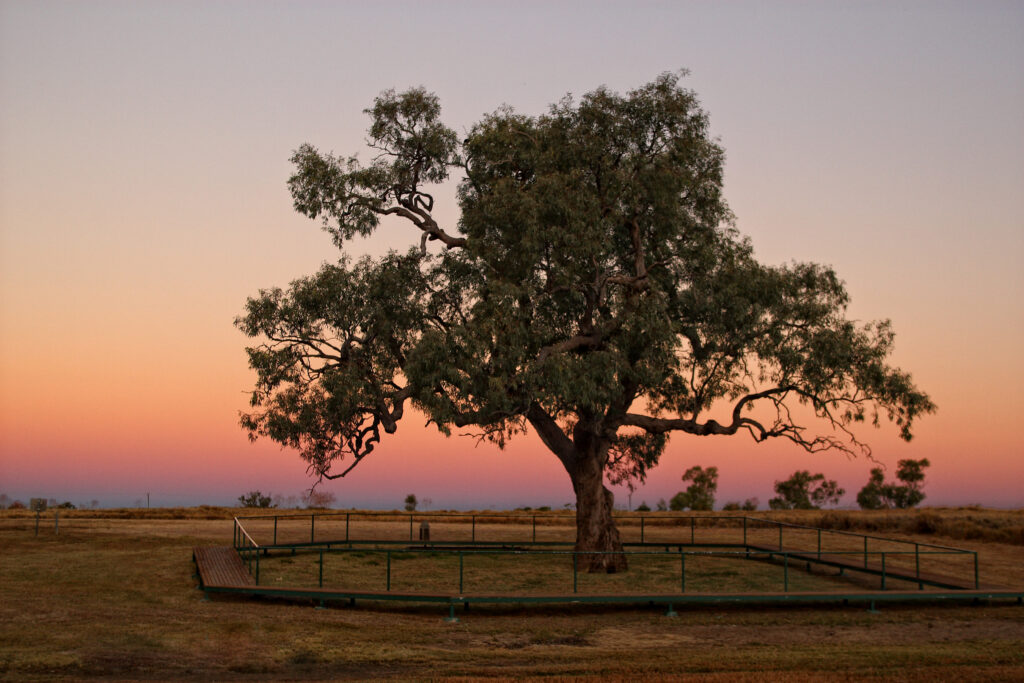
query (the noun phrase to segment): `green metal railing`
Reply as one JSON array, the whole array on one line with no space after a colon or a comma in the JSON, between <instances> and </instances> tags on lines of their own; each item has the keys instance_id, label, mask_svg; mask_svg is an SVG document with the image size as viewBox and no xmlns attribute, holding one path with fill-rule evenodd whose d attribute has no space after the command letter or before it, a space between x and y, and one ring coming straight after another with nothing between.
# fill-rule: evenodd
<instances>
[{"instance_id":1,"label":"green metal railing","mask_svg":"<svg viewBox=\"0 0 1024 683\"><path fill-rule=\"evenodd\" d=\"M435 552L439 546L457 544L487 547L512 545L532 547L573 545L576 517L567 514L496 513L312 512L303 514L236 517L234 521L234 546L253 571L258 574L258 555L274 549L289 549L293 553L299 549L322 546L329 552L339 546L421 543ZM675 547L681 554L681 564L685 564L684 546L713 546L742 548L743 557L762 556L772 547L770 555L782 557L787 570L790 559L828 563L829 559L861 557L864 571L879 573L870 563L872 559L880 560L883 588L886 576L895 573L886 564L886 557L906 560L906 577L912 555L914 577L920 580L922 558L961 556L973 560L973 585L980 587L977 552L951 547L882 537L842 530L825 529L758 517L742 516L664 515L666 514L619 516L616 520L620 529L639 531L639 540L623 541L624 548ZM408 520L408 538L358 538L352 532L353 522L368 521L404 522ZM529 534L494 540L478 540L478 522L530 527ZM416 520L465 527L459 535L420 541L415 536ZM343 518L344 534L317 540L317 520L325 527L338 526ZM538 527L566 531L563 539L538 541ZM282 540L279 536L282 525L289 527L291 541ZM653 538L651 531L670 529L669 537ZM847 546L861 538L862 546L855 551ZM687 528L689 538L680 538L676 532ZM776 532L778 539L766 544L767 535ZM308 525L308 542L302 535L302 524ZM714 530L714 535L698 533L699 529ZM258 524L263 527L260 533L249 533ZM257 544L254 535L264 542Z\"/></svg>"},{"instance_id":2,"label":"green metal railing","mask_svg":"<svg viewBox=\"0 0 1024 683\"><path fill-rule=\"evenodd\" d=\"M687 558L765 559L773 561L782 560L781 592L790 592L790 568L794 560L804 560L804 554L785 551L726 551L722 550L700 551L673 549L666 551L636 550L608 552L538 549L524 550L509 550L497 549L449 550L433 548L404 549L400 551L384 548L322 548L312 551L317 553L317 588L324 588L324 567L332 555L341 557L353 553L383 555L385 559L384 565L383 588L386 593L392 591L392 556L397 553L403 555L418 554L444 555L458 559L457 584L459 594L464 594L466 558L486 556L572 557L572 594L579 594L580 558L602 555L623 555L629 558L652 556L679 555L679 569L678 594L686 594L688 578ZM907 551L882 551L876 553L880 562L880 589L886 590L888 580L892 578L907 580L906 575L894 575L887 567L887 557L913 554ZM258 547L247 547L240 550L248 563L257 585L260 585L261 554ZM859 552L852 551L842 554L859 557ZM694 579L694 570L690 569L689 580ZM524 593L523 598L528 600L530 596ZM453 576L452 586L457 585Z\"/></svg>"}]
</instances>

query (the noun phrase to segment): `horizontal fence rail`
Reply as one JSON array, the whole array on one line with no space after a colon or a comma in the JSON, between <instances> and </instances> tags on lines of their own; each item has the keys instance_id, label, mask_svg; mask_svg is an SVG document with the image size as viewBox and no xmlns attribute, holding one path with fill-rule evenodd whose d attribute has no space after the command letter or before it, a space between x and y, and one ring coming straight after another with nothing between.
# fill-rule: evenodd
<instances>
[{"instance_id":1,"label":"horizontal fence rail","mask_svg":"<svg viewBox=\"0 0 1024 683\"><path fill-rule=\"evenodd\" d=\"M318 588L323 586L323 557L355 550L382 554L385 565L385 590L391 590L391 553L429 552L448 553L458 558L460 582L465 558L484 553L492 555L563 555L572 557L574 593L578 587L577 572L582 551L565 549L575 542L575 515L550 513L312 512L286 515L239 516L234 519L234 546L259 583L260 558L273 554L319 553ZM674 552L679 558L678 590L685 593L687 581L686 558L716 556L712 550L694 551L695 546L720 549L718 556L769 560L782 563L782 591L790 590L789 570L792 563L821 566L878 576L883 591L893 579L946 588L963 589L980 586L976 551L832 529L826 529L750 516L658 515L616 516L626 557L654 554L649 548L663 548L658 554Z\"/></svg>"},{"instance_id":2,"label":"horizontal fence rail","mask_svg":"<svg viewBox=\"0 0 1024 683\"><path fill-rule=\"evenodd\" d=\"M464 593L466 559L491 556L507 556L543 558L571 558L572 593L579 593L580 558L601 555L622 555L628 558L677 556L679 572L675 584L682 595L687 592L687 562L700 558L710 558L781 561L781 572L774 590L790 591L790 567L806 560L805 554L777 550L755 551L750 550L734 551L715 550L701 551L670 549L664 551L636 550L609 552L532 549L522 550L482 549L411 548L400 550L377 548L321 548L312 552L316 557L317 574L316 587L323 588L326 563L331 561L332 555L343 559L346 554L373 555L384 558L380 589L392 591L392 559L399 556L424 555L457 559L457 584L453 574L450 585L446 585L440 590L453 590L456 585L459 594ZM906 581L912 578L892 570L892 558L913 553L906 551L875 552L882 590L886 590L887 580L896 579ZM247 548L240 551L254 569L255 585L260 585L260 549ZM860 552L832 553L839 557L846 555L860 557ZM569 563L565 563L567 574ZM690 576L694 573L691 567Z\"/></svg>"}]
</instances>

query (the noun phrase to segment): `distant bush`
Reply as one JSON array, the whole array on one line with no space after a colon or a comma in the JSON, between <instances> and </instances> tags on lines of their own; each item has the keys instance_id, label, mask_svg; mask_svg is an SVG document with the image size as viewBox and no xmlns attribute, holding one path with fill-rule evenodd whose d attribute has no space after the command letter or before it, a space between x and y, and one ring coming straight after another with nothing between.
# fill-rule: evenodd
<instances>
[{"instance_id":1,"label":"distant bush","mask_svg":"<svg viewBox=\"0 0 1024 683\"><path fill-rule=\"evenodd\" d=\"M272 503L272 497L269 495L264 495L260 490L255 490L238 497L239 506L249 508L268 508L275 507Z\"/></svg>"},{"instance_id":2,"label":"distant bush","mask_svg":"<svg viewBox=\"0 0 1024 683\"><path fill-rule=\"evenodd\" d=\"M303 502L307 509L329 509L336 499L335 493L327 491L312 490L303 494Z\"/></svg>"},{"instance_id":3,"label":"distant bush","mask_svg":"<svg viewBox=\"0 0 1024 683\"><path fill-rule=\"evenodd\" d=\"M637 508L636 510L640 512L647 512L651 511L651 508L645 503L647 502L641 502L641 503Z\"/></svg>"},{"instance_id":4,"label":"distant bush","mask_svg":"<svg viewBox=\"0 0 1024 683\"><path fill-rule=\"evenodd\" d=\"M857 502L862 509L883 509L894 508L901 509L917 507L926 497L922 490L924 483L924 469L930 466L930 461L926 458L921 460L907 459L899 460L896 476L902 484L884 482L884 471L880 468L872 468L868 482L857 495Z\"/></svg>"},{"instance_id":5,"label":"distant bush","mask_svg":"<svg viewBox=\"0 0 1024 683\"><path fill-rule=\"evenodd\" d=\"M806 470L801 470L793 473L789 479L775 482L774 487L777 496L769 501L769 506L771 510L818 509L827 504L837 504L845 491L833 480L827 480L823 474L819 473L812 475Z\"/></svg>"},{"instance_id":6,"label":"distant bush","mask_svg":"<svg viewBox=\"0 0 1024 683\"><path fill-rule=\"evenodd\" d=\"M713 510L715 493L717 489L718 469L713 466L706 468L699 466L693 466L686 471L682 477L683 482L691 482L687 489L676 494L669 502L669 507L675 511L688 510L701 511L708 511Z\"/></svg>"}]
</instances>

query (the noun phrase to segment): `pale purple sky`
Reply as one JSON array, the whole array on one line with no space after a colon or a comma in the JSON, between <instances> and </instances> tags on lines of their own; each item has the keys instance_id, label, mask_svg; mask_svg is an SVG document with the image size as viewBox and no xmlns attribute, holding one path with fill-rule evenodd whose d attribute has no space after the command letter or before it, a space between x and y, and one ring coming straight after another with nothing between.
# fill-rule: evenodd
<instances>
[{"instance_id":1,"label":"pale purple sky","mask_svg":"<svg viewBox=\"0 0 1024 683\"><path fill-rule=\"evenodd\" d=\"M447 123L460 131L504 103L534 115L567 93L581 94L603 85L622 92L684 67L727 153L725 196L764 261L810 260L832 264L848 285L857 319L892 318L897 334L896 362L912 373L941 409L923 420L912 445L899 443L888 430L864 435L891 468L900 457L930 457L929 502L1023 506L1024 450L1016 426L1024 392L1024 270L1024 4L1017 2L66 2L0 2L0 493L125 503L153 490L166 502L229 502L249 488L295 493L307 483L301 461L269 444L248 445L236 422L252 380L233 318L260 287L283 285L338 256L326 234L292 211L285 184L290 152L305 141L343 155L362 150L367 120L361 112L382 89L422 85L439 94ZM567 477L531 437L504 454L432 435L418 422L407 422L398 448L376 454L362 476L331 486L352 505L397 505L409 490L433 498L436 506L560 504L571 498ZM771 483L799 468L826 472L855 494L872 463L752 445L678 438L633 502L671 496L690 464L721 465L720 500L770 497ZM357 248L373 253L408 244L409 234L385 230ZM450 198L438 210L450 225L458 219Z\"/></svg>"}]
</instances>

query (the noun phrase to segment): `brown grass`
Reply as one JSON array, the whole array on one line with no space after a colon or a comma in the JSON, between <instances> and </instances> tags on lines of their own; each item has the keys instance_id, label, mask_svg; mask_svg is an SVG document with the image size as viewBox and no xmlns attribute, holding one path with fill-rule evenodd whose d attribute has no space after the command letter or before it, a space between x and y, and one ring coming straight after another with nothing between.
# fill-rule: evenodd
<instances>
[{"instance_id":1,"label":"brown grass","mask_svg":"<svg viewBox=\"0 0 1024 683\"><path fill-rule=\"evenodd\" d=\"M0 516L0 680L148 679L153 680L237 680L363 678L401 679L570 677L611 679L776 680L809 681L830 680L1022 680L1024 674L1024 607L1002 604L957 607L885 604L877 615L855 606L776 608L693 608L670 620L659 609L640 607L474 607L455 625L443 623L444 607L377 604L315 611L310 604L224 599L204 603L192 577L191 548L198 544L230 544L232 511L221 519L203 519L209 509L178 519L99 518L92 510L62 516L60 535L44 525L36 538L30 516ZM966 544L979 552L983 575L996 583L1024 586L1024 553L1018 545L989 541ZM944 522L955 526L973 511L934 511ZM907 534L907 538L956 545L951 538L935 534Z\"/></svg>"}]
</instances>

